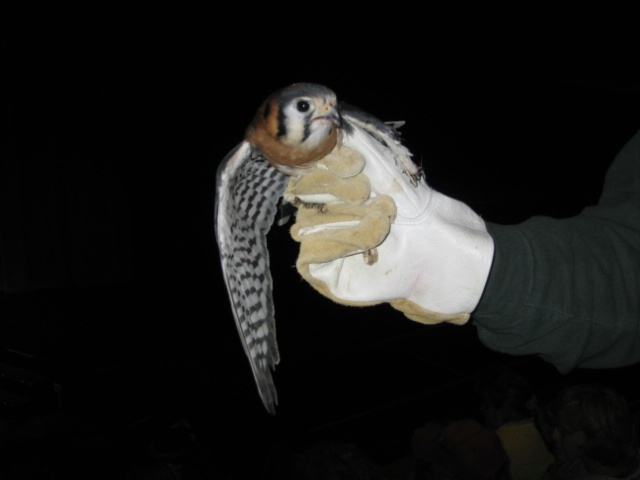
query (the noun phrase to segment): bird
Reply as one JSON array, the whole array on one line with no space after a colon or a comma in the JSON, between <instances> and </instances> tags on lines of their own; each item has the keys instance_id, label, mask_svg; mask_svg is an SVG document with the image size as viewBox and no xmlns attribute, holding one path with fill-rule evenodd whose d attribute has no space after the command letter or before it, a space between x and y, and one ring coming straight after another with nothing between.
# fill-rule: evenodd
<instances>
[{"instance_id":1,"label":"bird","mask_svg":"<svg viewBox=\"0 0 640 480\"><path fill-rule=\"evenodd\" d=\"M361 149L366 162L386 162L409 177L413 185L424 179L424 172L413 161L411 152L402 142L399 131L404 121L383 122L373 115L339 99L333 89L318 83L301 82L291 84L269 94L260 105L246 128L244 136L224 157L217 168L216 179L214 226L221 267L234 320L262 402L268 413L275 415L278 398L273 376L280 359L276 335L275 310L273 296L273 279L270 271L267 235L284 203L283 195L290 179L304 175L318 162L340 145L345 144L357 151ZM363 148L363 133L366 143L375 142L376 148ZM281 219L278 224L287 223Z\"/></svg>"}]
</instances>

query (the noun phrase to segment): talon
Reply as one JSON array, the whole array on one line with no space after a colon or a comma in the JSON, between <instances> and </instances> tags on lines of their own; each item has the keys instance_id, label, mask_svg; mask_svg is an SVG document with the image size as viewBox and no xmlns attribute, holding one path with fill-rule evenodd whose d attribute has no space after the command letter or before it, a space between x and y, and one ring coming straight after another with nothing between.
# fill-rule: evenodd
<instances>
[{"instance_id":1,"label":"talon","mask_svg":"<svg viewBox=\"0 0 640 480\"><path fill-rule=\"evenodd\" d=\"M371 265L375 264L378 260L378 255L377 248L373 248L363 252L363 256L364 260L367 265Z\"/></svg>"},{"instance_id":2,"label":"talon","mask_svg":"<svg viewBox=\"0 0 640 480\"><path fill-rule=\"evenodd\" d=\"M303 206L310 209L314 209L319 213L326 213L327 211L327 205L323 203L304 203Z\"/></svg>"},{"instance_id":3,"label":"talon","mask_svg":"<svg viewBox=\"0 0 640 480\"><path fill-rule=\"evenodd\" d=\"M321 213L326 213L327 209L326 204L322 203L317 203L305 202L296 196L291 202L296 208L303 208L314 209Z\"/></svg>"},{"instance_id":4,"label":"talon","mask_svg":"<svg viewBox=\"0 0 640 480\"><path fill-rule=\"evenodd\" d=\"M419 174L412 174L404 170L403 173L409 177L410 184L414 187L417 187L418 185Z\"/></svg>"}]
</instances>

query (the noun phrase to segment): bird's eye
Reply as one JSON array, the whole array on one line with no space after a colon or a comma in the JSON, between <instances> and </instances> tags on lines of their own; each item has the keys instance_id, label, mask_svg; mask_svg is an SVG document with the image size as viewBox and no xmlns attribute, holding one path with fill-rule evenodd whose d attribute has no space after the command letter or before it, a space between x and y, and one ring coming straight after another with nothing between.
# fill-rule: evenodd
<instances>
[{"instance_id":1,"label":"bird's eye","mask_svg":"<svg viewBox=\"0 0 640 480\"><path fill-rule=\"evenodd\" d=\"M300 112L307 112L311 107L310 103L308 101L304 100L301 100L297 102L297 110Z\"/></svg>"}]
</instances>

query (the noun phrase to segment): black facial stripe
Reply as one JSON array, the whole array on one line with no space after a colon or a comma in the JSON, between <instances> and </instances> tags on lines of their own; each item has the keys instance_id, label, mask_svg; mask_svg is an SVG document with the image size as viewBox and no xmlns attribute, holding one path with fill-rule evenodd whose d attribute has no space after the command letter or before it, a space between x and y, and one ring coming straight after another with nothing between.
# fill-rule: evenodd
<instances>
[{"instance_id":1,"label":"black facial stripe","mask_svg":"<svg viewBox=\"0 0 640 480\"><path fill-rule=\"evenodd\" d=\"M302 142L306 141L306 140L310 135L311 134L310 127L311 123L312 122L308 121L308 117L309 116L305 117L305 126L303 132L304 132L303 135Z\"/></svg>"},{"instance_id":2,"label":"black facial stripe","mask_svg":"<svg viewBox=\"0 0 640 480\"><path fill-rule=\"evenodd\" d=\"M281 107L278 112L278 124L277 135L278 137L282 137L286 135L287 131L286 126L284 120L285 116Z\"/></svg>"}]
</instances>

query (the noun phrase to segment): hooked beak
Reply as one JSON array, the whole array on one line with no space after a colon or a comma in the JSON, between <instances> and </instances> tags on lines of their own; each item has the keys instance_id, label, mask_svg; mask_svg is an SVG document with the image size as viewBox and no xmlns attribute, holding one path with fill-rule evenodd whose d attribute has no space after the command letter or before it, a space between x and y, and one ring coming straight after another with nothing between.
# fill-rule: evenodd
<instances>
[{"instance_id":1,"label":"hooked beak","mask_svg":"<svg viewBox=\"0 0 640 480\"><path fill-rule=\"evenodd\" d=\"M323 107L324 113L316 119L322 119L327 120L334 124L335 126L340 127L341 125L341 118L338 111L336 107L330 103L326 103Z\"/></svg>"}]
</instances>

